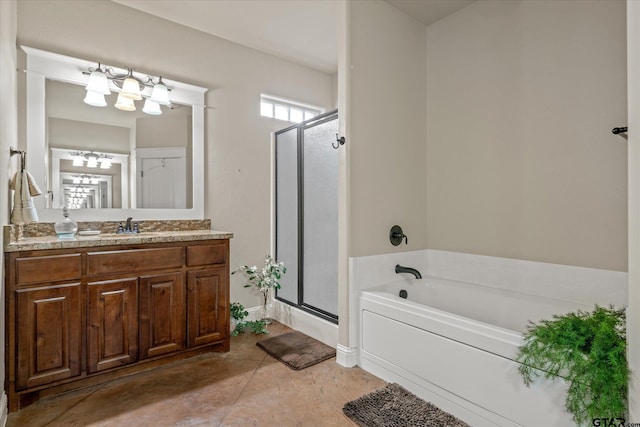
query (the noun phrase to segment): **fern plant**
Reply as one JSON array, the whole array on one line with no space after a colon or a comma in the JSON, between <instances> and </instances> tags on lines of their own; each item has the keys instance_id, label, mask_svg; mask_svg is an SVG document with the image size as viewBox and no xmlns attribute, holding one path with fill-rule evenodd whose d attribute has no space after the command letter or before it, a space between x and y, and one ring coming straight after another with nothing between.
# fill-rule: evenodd
<instances>
[{"instance_id":1,"label":"fern plant","mask_svg":"<svg viewBox=\"0 0 640 427\"><path fill-rule=\"evenodd\" d=\"M598 306L591 312L579 311L530 324L524 336L524 345L518 350L517 361L521 363L519 371L528 387L539 375L552 379L562 376L569 384L565 404L567 411L571 413L575 422L580 425L590 422L595 418L623 418L627 410L627 397L628 379L630 374L626 358L626 330L624 309L617 310L613 307L608 308Z\"/></svg>"}]
</instances>

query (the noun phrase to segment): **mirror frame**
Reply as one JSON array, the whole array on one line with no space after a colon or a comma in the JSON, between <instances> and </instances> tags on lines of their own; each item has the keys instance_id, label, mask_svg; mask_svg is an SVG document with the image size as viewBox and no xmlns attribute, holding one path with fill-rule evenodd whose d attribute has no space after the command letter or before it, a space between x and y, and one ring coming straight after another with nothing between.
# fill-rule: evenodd
<instances>
[{"instance_id":1,"label":"mirror frame","mask_svg":"<svg viewBox=\"0 0 640 427\"><path fill-rule=\"evenodd\" d=\"M47 79L85 86L88 82L88 75L81 73L91 67L96 67L98 63L24 46L20 47L26 54L26 123L27 169L44 191L43 197L35 197L33 200L41 222L54 222L62 217L62 209L48 208L51 185L48 179L49 154L45 148L46 132L45 83ZM163 82L171 89L172 102L192 106L192 209L145 209L141 208L117 209L74 209L70 213L76 221L121 221L129 217L140 220L187 219L204 219L204 96L208 89L164 78ZM119 91L114 84L110 82L111 91ZM103 66L125 71L118 67L102 64ZM128 159L130 164L136 159Z\"/></svg>"}]
</instances>

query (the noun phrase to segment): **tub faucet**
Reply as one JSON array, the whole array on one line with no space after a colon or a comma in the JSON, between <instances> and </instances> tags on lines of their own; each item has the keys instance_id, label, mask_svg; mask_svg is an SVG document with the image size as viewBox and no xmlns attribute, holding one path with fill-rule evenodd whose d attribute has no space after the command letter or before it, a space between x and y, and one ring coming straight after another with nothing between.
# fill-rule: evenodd
<instances>
[{"instance_id":1,"label":"tub faucet","mask_svg":"<svg viewBox=\"0 0 640 427\"><path fill-rule=\"evenodd\" d=\"M416 279L421 279L422 277L419 271L413 268L401 266L402 265L397 264L395 267L395 272L396 274L403 273L407 273L412 274L414 275Z\"/></svg>"}]
</instances>

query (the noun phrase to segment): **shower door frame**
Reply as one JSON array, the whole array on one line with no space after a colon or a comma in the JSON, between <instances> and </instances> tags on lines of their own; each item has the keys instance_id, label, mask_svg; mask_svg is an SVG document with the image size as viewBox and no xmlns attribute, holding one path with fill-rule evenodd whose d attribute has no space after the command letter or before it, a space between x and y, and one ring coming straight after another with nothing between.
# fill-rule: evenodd
<instances>
[{"instance_id":1,"label":"shower door frame","mask_svg":"<svg viewBox=\"0 0 640 427\"><path fill-rule=\"evenodd\" d=\"M273 244L276 261L278 257L278 239L277 218L278 212L277 207L278 193L277 178L278 174L277 157L278 146L277 141L277 135L296 129L297 169L297 206L298 210L297 223L297 267L298 271L297 284L297 303L279 297L277 290L275 296L276 300L338 325L339 316L328 312L312 305L304 302L304 256L303 252L304 242L304 158L303 141L304 130L333 120L338 120L338 109L334 109L313 118L274 132L274 205L273 209L274 213L274 240ZM339 198L335 209L339 209ZM339 282L337 282L338 294L339 299ZM340 262L338 257L338 270ZM340 243L338 239L338 248Z\"/></svg>"}]
</instances>

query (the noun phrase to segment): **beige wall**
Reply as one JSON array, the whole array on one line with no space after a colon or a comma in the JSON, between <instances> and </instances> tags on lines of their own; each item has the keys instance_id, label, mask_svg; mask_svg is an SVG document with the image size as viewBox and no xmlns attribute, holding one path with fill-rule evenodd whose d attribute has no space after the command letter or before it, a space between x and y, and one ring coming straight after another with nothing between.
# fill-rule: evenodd
<instances>
[{"instance_id":1,"label":"beige wall","mask_svg":"<svg viewBox=\"0 0 640 427\"><path fill-rule=\"evenodd\" d=\"M162 121L154 120L157 117L141 118L137 119L136 124L136 148L178 147L185 147L190 146L190 140L191 116L176 116L172 117L163 117Z\"/></svg>"},{"instance_id":2,"label":"beige wall","mask_svg":"<svg viewBox=\"0 0 640 427\"><path fill-rule=\"evenodd\" d=\"M274 57L143 13L109 1L23 1L18 3L18 42L29 46L116 65L130 65L142 71L210 88L206 96L205 155L205 176L195 178L206 182L205 216L212 219L214 228L234 232L235 236L231 243L231 266L260 263L270 246L270 132L287 127L288 123L259 116L259 95L263 92L330 109L332 105L332 75L287 62ZM242 278L232 276L231 299L251 307L259 304L258 296L242 286Z\"/></svg>"},{"instance_id":3,"label":"beige wall","mask_svg":"<svg viewBox=\"0 0 640 427\"><path fill-rule=\"evenodd\" d=\"M16 147L18 142L17 127L17 81L16 77L17 59L15 44L17 26L16 21L17 6L15 1L0 1L0 167L2 183L0 185L0 225L8 224L10 205L8 183L9 178L16 169L16 158L9 160L9 146ZM4 348L5 334L4 320L5 316L4 311L5 303L4 286L0 286L0 384L4 384L5 376ZM0 281L4 284L4 262L0 260ZM2 246L0 248L0 259L4 259ZM0 413L0 420L4 419L4 414Z\"/></svg>"},{"instance_id":4,"label":"beige wall","mask_svg":"<svg viewBox=\"0 0 640 427\"><path fill-rule=\"evenodd\" d=\"M627 271L627 146L623 139L610 133L613 127L626 125L626 61L625 2L621 0L601 1L511 1L487 0L477 2L430 26L427 32L427 238L428 248L623 271Z\"/></svg>"},{"instance_id":5,"label":"beige wall","mask_svg":"<svg viewBox=\"0 0 640 427\"><path fill-rule=\"evenodd\" d=\"M350 103L350 152L350 195L351 257L426 248L426 172L425 167L426 131L425 127L426 105L426 64L425 27L384 1L350 1ZM392 246L388 238L389 230L395 224L401 225L408 236L409 245Z\"/></svg>"},{"instance_id":6,"label":"beige wall","mask_svg":"<svg viewBox=\"0 0 640 427\"><path fill-rule=\"evenodd\" d=\"M628 156L629 174L628 178L629 192L629 302L626 314L627 326L627 358L632 375L629 382L628 401L628 410L629 420L640 420L640 361L640 130L640 81L637 77L640 73L640 3L635 0L627 0L627 30L628 90L629 144Z\"/></svg>"},{"instance_id":7,"label":"beige wall","mask_svg":"<svg viewBox=\"0 0 640 427\"><path fill-rule=\"evenodd\" d=\"M115 126L49 117L47 130L48 134L49 146L52 148L63 148L79 150L88 150L102 152L128 154L130 151L130 128Z\"/></svg>"}]
</instances>

